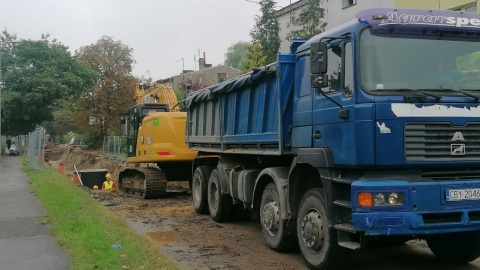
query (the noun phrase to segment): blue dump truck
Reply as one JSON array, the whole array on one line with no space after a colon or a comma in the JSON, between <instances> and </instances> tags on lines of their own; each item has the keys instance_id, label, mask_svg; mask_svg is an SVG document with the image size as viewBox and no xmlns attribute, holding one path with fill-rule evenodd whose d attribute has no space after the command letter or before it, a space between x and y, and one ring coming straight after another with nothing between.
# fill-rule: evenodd
<instances>
[{"instance_id":1,"label":"blue dump truck","mask_svg":"<svg viewBox=\"0 0 480 270\"><path fill-rule=\"evenodd\" d=\"M464 12L403 9L375 9L359 12L356 19L311 38L292 42L291 53L278 55L277 62L220 84L192 93L184 101L187 111L186 141L190 149L199 152L193 164L192 196L195 209L198 213L209 213L216 222L228 221L235 213L248 209L252 219L259 220L266 243L273 250L282 251L298 245L305 262L312 269L341 268L350 252L366 247L372 241L387 241L402 242L412 239L425 239L430 249L439 259L456 263L467 263L476 259L480 252L480 14Z\"/></svg>"}]
</instances>

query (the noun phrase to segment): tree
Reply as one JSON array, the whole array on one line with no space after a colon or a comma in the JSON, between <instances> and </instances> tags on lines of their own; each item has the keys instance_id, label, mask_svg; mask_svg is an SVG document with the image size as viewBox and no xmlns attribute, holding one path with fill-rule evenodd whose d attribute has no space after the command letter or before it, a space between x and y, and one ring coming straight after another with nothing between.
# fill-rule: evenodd
<instances>
[{"instance_id":1,"label":"tree","mask_svg":"<svg viewBox=\"0 0 480 270\"><path fill-rule=\"evenodd\" d=\"M79 109L77 105L74 100L65 100L59 103L59 109L54 112L53 129L52 127L53 132L50 135L53 137L61 137L69 132L74 131L78 129L78 125L76 123L77 114L79 113Z\"/></svg>"},{"instance_id":2,"label":"tree","mask_svg":"<svg viewBox=\"0 0 480 270\"><path fill-rule=\"evenodd\" d=\"M228 52L224 55L226 56L225 65L234 68L238 69L242 69L243 66L245 66L245 62L247 58L247 55L252 44L249 42L240 41L238 42L233 44L229 47L228 48Z\"/></svg>"},{"instance_id":3,"label":"tree","mask_svg":"<svg viewBox=\"0 0 480 270\"><path fill-rule=\"evenodd\" d=\"M280 40L279 33L280 29L279 24L274 14L275 14L274 6L276 5L276 1L272 0L260 0L259 3L261 7L261 11L262 15L255 17L255 25L253 30L251 30L250 35L254 42L258 42L267 57L267 63L276 62L277 55L280 45Z\"/></svg>"},{"instance_id":4,"label":"tree","mask_svg":"<svg viewBox=\"0 0 480 270\"><path fill-rule=\"evenodd\" d=\"M42 123L53 119L53 113L58 102L70 97L75 98L87 91L94 85L96 76L95 72L87 68L71 56L66 47L55 40L49 41L48 36L42 36L42 40L37 41L31 40L15 41L16 37L3 30L1 39L2 41L2 77L4 84L2 91L2 133L13 135L25 134L33 130Z\"/></svg>"},{"instance_id":5,"label":"tree","mask_svg":"<svg viewBox=\"0 0 480 270\"><path fill-rule=\"evenodd\" d=\"M112 37L104 36L94 44L82 47L76 52L77 57L87 66L99 73L99 78L92 90L82 95L78 101L79 111L77 124L79 124L79 128L89 134L85 136L94 141L89 143L97 144L102 141L103 136L120 133L120 127L119 120L122 115L127 112L133 101L135 87L138 82L131 74L132 66L135 62L132 56L133 50L119 41L114 41Z\"/></svg>"},{"instance_id":6,"label":"tree","mask_svg":"<svg viewBox=\"0 0 480 270\"><path fill-rule=\"evenodd\" d=\"M261 47L259 43L253 43L253 44L250 49L246 60L242 70L246 72L253 70L253 68L263 66L267 64L267 56L263 54L262 48Z\"/></svg>"},{"instance_id":7,"label":"tree","mask_svg":"<svg viewBox=\"0 0 480 270\"><path fill-rule=\"evenodd\" d=\"M308 0L307 7L303 11L297 18L293 17L288 25L300 27L298 30L294 30L290 32L287 36L287 41L292 41L292 39L308 39L324 31L327 23L322 21L323 18L324 20L325 12L324 8L321 8L319 0Z\"/></svg>"}]
</instances>

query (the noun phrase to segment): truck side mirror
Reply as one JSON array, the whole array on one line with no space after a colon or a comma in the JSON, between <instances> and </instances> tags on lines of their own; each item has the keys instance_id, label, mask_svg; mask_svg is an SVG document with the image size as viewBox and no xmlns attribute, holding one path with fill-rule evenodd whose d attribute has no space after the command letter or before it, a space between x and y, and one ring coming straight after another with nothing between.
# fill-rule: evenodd
<instances>
[{"instance_id":1,"label":"truck side mirror","mask_svg":"<svg viewBox=\"0 0 480 270\"><path fill-rule=\"evenodd\" d=\"M327 65L328 61L327 56L327 44L324 42L320 42L316 43L312 43L310 47L310 66L311 74L325 74L327 71Z\"/></svg>"}]
</instances>

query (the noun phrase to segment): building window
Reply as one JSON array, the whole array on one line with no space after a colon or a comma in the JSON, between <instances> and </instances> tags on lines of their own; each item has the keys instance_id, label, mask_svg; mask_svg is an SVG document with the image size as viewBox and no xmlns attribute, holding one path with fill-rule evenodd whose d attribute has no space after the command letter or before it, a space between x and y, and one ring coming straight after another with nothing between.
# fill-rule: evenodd
<instances>
[{"instance_id":1,"label":"building window","mask_svg":"<svg viewBox=\"0 0 480 270\"><path fill-rule=\"evenodd\" d=\"M460 8L456 8L452 10L458 11L471 12L477 12L477 5L475 4L473 5L471 5Z\"/></svg>"},{"instance_id":2,"label":"building window","mask_svg":"<svg viewBox=\"0 0 480 270\"><path fill-rule=\"evenodd\" d=\"M473 6L465 7L465 11L468 12L477 12L477 5L471 5Z\"/></svg>"},{"instance_id":3,"label":"building window","mask_svg":"<svg viewBox=\"0 0 480 270\"><path fill-rule=\"evenodd\" d=\"M217 73L218 77L218 83L225 81L227 78L227 74L225 73Z\"/></svg>"},{"instance_id":4,"label":"building window","mask_svg":"<svg viewBox=\"0 0 480 270\"><path fill-rule=\"evenodd\" d=\"M343 2L342 8L347 8L351 6L356 5L357 1L358 0L342 0Z\"/></svg>"}]
</instances>

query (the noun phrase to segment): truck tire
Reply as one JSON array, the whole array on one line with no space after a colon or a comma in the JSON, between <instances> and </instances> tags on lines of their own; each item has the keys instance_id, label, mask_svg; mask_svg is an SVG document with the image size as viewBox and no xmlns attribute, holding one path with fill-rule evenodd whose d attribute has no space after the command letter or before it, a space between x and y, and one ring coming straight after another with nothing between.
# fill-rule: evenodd
<instances>
[{"instance_id":1,"label":"truck tire","mask_svg":"<svg viewBox=\"0 0 480 270\"><path fill-rule=\"evenodd\" d=\"M198 166L195 170L193 176L191 189L192 191L192 199L194 207L196 212L200 214L207 214L209 209L208 208L208 204L207 199L208 193L207 188L208 182L211 172L211 168L207 166Z\"/></svg>"},{"instance_id":2,"label":"truck tire","mask_svg":"<svg viewBox=\"0 0 480 270\"><path fill-rule=\"evenodd\" d=\"M295 244L296 240L294 236L289 236L287 226L288 220L284 219L280 219L280 200L278 191L275 183L269 183L265 188L262 195L260 210L260 220L264 238L268 246L275 251L286 251L292 248Z\"/></svg>"},{"instance_id":3,"label":"truck tire","mask_svg":"<svg viewBox=\"0 0 480 270\"><path fill-rule=\"evenodd\" d=\"M339 246L337 240L335 229L329 226L330 222L328 219L326 208L326 199L323 189L311 189L305 193L301 201L297 219L297 234L298 242L302 257L310 269L342 269L346 263L351 252L347 249Z\"/></svg>"},{"instance_id":4,"label":"truck tire","mask_svg":"<svg viewBox=\"0 0 480 270\"><path fill-rule=\"evenodd\" d=\"M465 264L470 262L474 260L479 257L480 253L480 232L464 232L462 233L458 233L432 236L426 239L428 246L435 256L441 260L453 263L461 264Z\"/></svg>"},{"instance_id":5,"label":"truck tire","mask_svg":"<svg viewBox=\"0 0 480 270\"><path fill-rule=\"evenodd\" d=\"M231 197L227 194L222 194L221 189L219 172L215 168L211 173L208 183L208 206L210 214L213 220L217 222L224 222L229 220L232 214L233 206L233 201Z\"/></svg>"}]
</instances>

